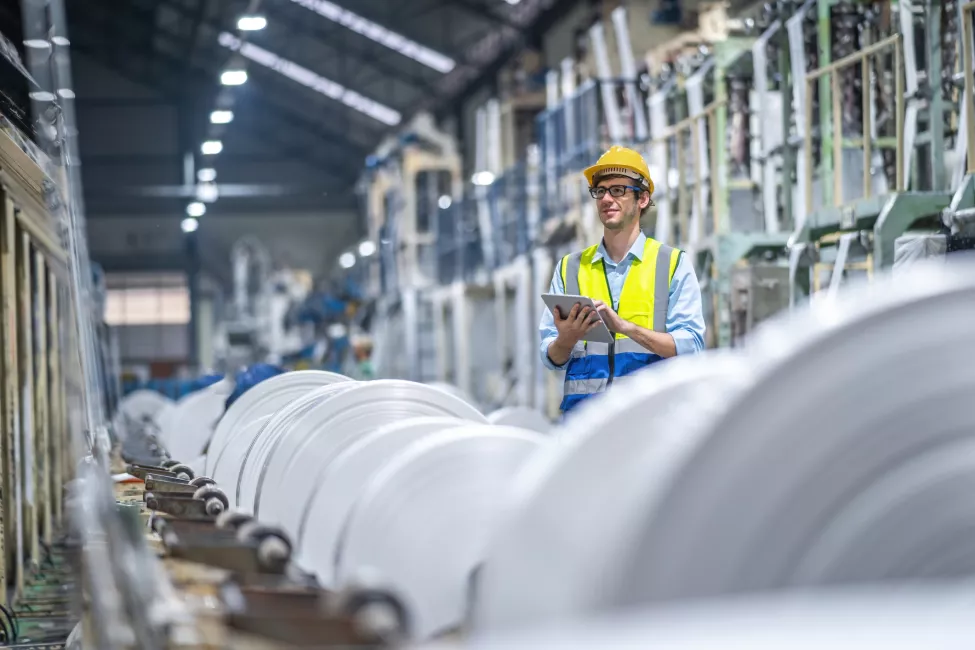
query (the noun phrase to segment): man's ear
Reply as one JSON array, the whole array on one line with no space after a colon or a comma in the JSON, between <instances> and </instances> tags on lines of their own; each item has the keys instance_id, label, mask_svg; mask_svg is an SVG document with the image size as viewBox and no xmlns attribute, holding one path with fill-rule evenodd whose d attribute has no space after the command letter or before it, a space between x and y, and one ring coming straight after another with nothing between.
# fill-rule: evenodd
<instances>
[{"instance_id":1,"label":"man's ear","mask_svg":"<svg viewBox=\"0 0 975 650\"><path fill-rule=\"evenodd\" d=\"M638 204L641 210L645 209L649 205L650 201L650 193L647 191L642 191L640 194L639 202Z\"/></svg>"}]
</instances>

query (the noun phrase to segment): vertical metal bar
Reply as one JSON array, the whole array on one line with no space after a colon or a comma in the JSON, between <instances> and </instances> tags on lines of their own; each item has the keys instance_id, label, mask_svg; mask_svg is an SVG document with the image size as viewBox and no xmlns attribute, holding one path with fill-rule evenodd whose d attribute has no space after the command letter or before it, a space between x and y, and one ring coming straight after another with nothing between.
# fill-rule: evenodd
<instances>
[{"instance_id":1,"label":"vertical metal bar","mask_svg":"<svg viewBox=\"0 0 975 650\"><path fill-rule=\"evenodd\" d=\"M830 73L830 80L832 111L832 141L833 167L832 171L833 189L833 206L841 206L843 202L843 181L842 158L843 148L842 117L840 81L840 72L837 68Z\"/></svg>"},{"instance_id":2,"label":"vertical metal bar","mask_svg":"<svg viewBox=\"0 0 975 650\"><path fill-rule=\"evenodd\" d=\"M63 510L62 495L63 455L70 455L70 449L66 440L66 427L63 420L61 356L62 350L60 335L59 291L58 280L54 273L48 273L48 294L49 300L48 323L50 345L49 368L50 366L49 397L51 406L49 436L51 442L50 459L51 472L47 479L51 497L54 522L62 524Z\"/></svg>"},{"instance_id":3,"label":"vertical metal bar","mask_svg":"<svg viewBox=\"0 0 975 650\"><path fill-rule=\"evenodd\" d=\"M975 12L975 3L970 3L963 8L963 55L965 114L964 118L967 126L967 173L975 173L975 98L975 71L973 71L975 55L975 37L972 26L972 17Z\"/></svg>"},{"instance_id":4,"label":"vertical metal bar","mask_svg":"<svg viewBox=\"0 0 975 650\"><path fill-rule=\"evenodd\" d=\"M864 198L869 198L872 193L872 176L871 172L872 152L872 121L871 117L872 97L872 88L870 82L870 58L865 56L861 62L862 113L863 155L864 179L863 188Z\"/></svg>"},{"instance_id":5,"label":"vertical metal bar","mask_svg":"<svg viewBox=\"0 0 975 650\"><path fill-rule=\"evenodd\" d=\"M717 235L724 233L724 217L726 202L725 195L719 195L720 188L719 183L719 165L718 130L716 111L727 111L727 105L720 105L706 113L709 138L709 147L713 153L710 157L711 172L710 176L712 207L713 234Z\"/></svg>"},{"instance_id":6,"label":"vertical metal bar","mask_svg":"<svg viewBox=\"0 0 975 650\"><path fill-rule=\"evenodd\" d=\"M24 587L24 567L27 555L31 553L33 546L33 490L31 485L34 479L32 446L34 435L32 387L33 383L33 346L30 286L31 280L30 264L31 260L30 241L27 233L21 230L18 234L17 274L19 353L19 374L18 389L21 401L19 434L15 441L18 451L19 480L17 488L20 504L18 515L19 542L18 549L18 562L15 573L16 595L22 595Z\"/></svg>"},{"instance_id":7,"label":"vertical metal bar","mask_svg":"<svg viewBox=\"0 0 975 650\"><path fill-rule=\"evenodd\" d=\"M896 156L896 191L900 192L905 189L903 152L904 144L904 114L905 106L901 48L902 42L899 37L894 44L894 63L893 70L895 77Z\"/></svg>"},{"instance_id":8,"label":"vertical metal bar","mask_svg":"<svg viewBox=\"0 0 975 650\"><path fill-rule=\"evenodd\" d=\"M698 121L696 116L688 121L688 125L691 135L692 164L693 168L694 188L694 202L697 208L697 217L693 239L694 245L702 240L704 235L704 230L703 223L705 219L705 211L703 192L704 185L702 171L702 163L700 155L700 134L697 127Z\"/></svg>"},{"instance_id":9,"label":"vertical metal bar","mask_svg":"<svg viewBox=\"0 0 975 650\"><path fill-rule=\"evenodd\" d=\"M53 540L52 529L52 511L48 487L50 472L49 436L50 426L49 417L50 413L48 396L49 392L49 375L48 371L49 357L48 316L48 270L44 256L38 251L35 255L35 264L37 299L34 309L36 330L38 338L37 347L35 386L34 392L36 405L36 430L38 434L36 445L37 471L36 475L37 495L39 507L38 524L42 532L45 545L50 546Z\"/></svg>"},{"instance_id":10,"label":"vertical metal bar","mask_svg":"<svg viewBox=\"0 0 975 650\"><path fill-rule=\"evenodd\" d=\"M9 517L16 517L14 496L16 476L12 453L17 417L16 383L17 379L16 326L14 268L14 246L15 218L13 202L4 196L4 209L0 216L0 316L0 354L2 358L3 379L1 383L2 419L0 423L0 465L3 469L3 498L0 504L0 582L0 604L6 605L8 601L7 584L8 570L12 567L13 555L16 544L14 523Z\"/></svg>"},{"instance_id":11,"label":"vertical metal bar","mask_svg":"<svg viewBox=\"0 0 975 650\"><path fill-rule=\"evenodd\" d=\"M685 149L682 145L682 128L676 128L675 133L677 158L678 180L678 220L680 231L680 246L687 246L690 240L689 226L688 221L688 198L686 173L686 156Z\"/></svg>"},{"instance_id":12,"label":"vertical metal bar","mask_svg":"<svg viewBox=\"0 0 975 650\"><path fill-rule=\"evenodd\" d=\"M813 117L812 99L813 95L813 78L807 77L805 81L806 85L805 120L804 138L805 178L799 181L805 185L805 192L806 214L812 214L813 208L812 186L813 174L813 141L812 137Z\"/></svg>"},{"instance_id":13,"label":"vertical metal bar","mask_svg":"<svg viewBox=\"0 0 975 650\"><path fill-rule=\"evenodd\" d=\"M836 173L831 162L836 159L830 156L834 139L840 137L838 133L834 133L831 112L835 112L836 105L832 100L832 85L824 74L818 78L819 92L819 125L821 154L820 159L820 174L822 201L824 205L839 205L832 195L832 188L827 181L832 173ZM817 15L818 59L820 67L833 64L832 53L832 2L824 0L816 2ZM807 96L807 102L812 103L813 95L811 91Z\"/></svg>"}]
</instances>

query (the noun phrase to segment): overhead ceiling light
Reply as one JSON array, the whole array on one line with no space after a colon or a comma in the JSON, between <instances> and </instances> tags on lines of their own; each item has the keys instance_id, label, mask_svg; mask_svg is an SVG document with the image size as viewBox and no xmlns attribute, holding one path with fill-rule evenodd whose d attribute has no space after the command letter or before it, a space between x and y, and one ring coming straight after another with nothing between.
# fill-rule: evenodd
<instances>
[{"instance_id":1,"label":"overhead ceiling light","mask_svg":"<svg viewBox=\"0 0 975 650\"><path fill-rule=\"evenodd\" d=\"M210 119L211 123L216 124L227 124L233 121L234 115L232 111L226 110L216 110L211 112Z\"/></svg>"},{"instance_id":2,"label":"overhead ceiling light","mask_svg":"<svg viewBox=\"0 0 975 650\"><path fill-rule=\"evenodd\" d=\"M441 195L438 200L438 205L441 209L445 210L449 208L452 204L452 200L450 196L446 195Z\"/></svg>"},{"instance_id":3,"label":"overhead ceiling light","mask_svg":"<svg viewBox=\"0 0 975 650\"><path fill-rule=\"evenodd\" d=\"M222 46L239 53L246 58L275 71L313 90L342 103L351 108L388 126L396 126L402 121L402 115L394 109L368 98L333 81L319 75L291 61L281 57L252 43L246 42L227 32L222 32L219 37L219 41Z\"/></svg>"},{"instance_id":4,"label":"overhead ceiling light","mask_svg":"<svg viewBox=\"0 0 975 650\"><path fill-rule=\"evenodd\" d=\"M215 169L211 168L203 168L197 171L197 178L199 182L203 183L207 183L215 181L217 174Z\"/></svg>"},{"instance_id":5,"label":"overhead ceiling light","mask_svg":"<svg viewBox=\"0 0 975 650\"><path fill-rule=\"evenodd\" d=\"M72 99L76 98L76 95L72 89L68 88L62 88L57 91L58 95L59 95L63 98L68 99Z\"/></svg>"},{"instance_id":6,"label":"overhead ceiling light","mask_svg":"<svg viewBox=\"0 0 975 650\"><path fill-rule=\"evenodd\" d=\"M219 197L219 191L217 185L213 183L199 183L196 187L196 196L197 200L206 203L215 203Z\"/></svg>"},{"instance_id":7,"label":"overhead ceiling light","mask_svg":"<svg viewBox=\"0 0 975 650\"><path fill-rule=\"evenodd\" d=\"M223 146L221 141L217 140L210 140L204 142L201 147L202 153L206 155L214 155L218 154L223 150Z\"/></svg>"},{"instance_id":8,"label":"overhead ceiling light","mask_svg":"<svg viewBox=\"0 0 975 650\"><path fill-rule=\"evenodd\" d=\"M198 229L199 223L194 217L189 217L182 220L181 224L181 228L184 233L190 233L194 232Z\"/></svg>"},{"instance_id":9,"label":"overhead ceiling light","mask_svg":"<svg viewBox=\"0 0 975 650\"><path fill-rule=\"evenodd\" d=\"M246 70L227 70L222 73L221 78L222 85L233 86L245 84L248 78Z\"/></svg>"},{"instance_id":10,"label":"overhead ceiling light","mask_svg":"<svg viewBox=\"0 0 975 650\"><path fill-rule=\"evenodd\" d=\"M245 15L238 19L237 27L242 31L256 31L263 30L267 25L267 21L264 16L254 15Z\"/></svg>"},{"instance_id":11,"label":"overhead ceiling light","mask_svg":"<svg viewBox=\"0 0 975 650\"><path fill-rule=\"evenodd\" d=\"M495 177L493 173L489 171L479 171L472 175L472 184L479 186L486 186L491 185L495 181Z\"/></svg>"},{"instance_id":12,"label":"overhead ceiling light","mask_svg":"<svg viewBox=\"0 0 975 650\"><path fill-rule=\"evenodd\" d=\"M350 252L346 252L341 255L338 260L341 267L345 269L351 269L355 264L355 255Z\"/></svg>"},{"instance_id":13,"label":"overhead ceiling light","mask_svg":"<svg viewBox=\"0 0 975 650\"><path fill-rule=\"evenodd\" d=\"M313 11L325 18L341 25L369 39L441 73L448 73L456 67L456 63L452 58L429 48L326 0L291 0L295 3Z\"/></svg>"},{"instance_id":14,"label":"overhead ceiling light","mask_svg":"<svg viewBox=\"0 0 975 650\"><path fill-rule=\"evenodd\" d=\"M376 252L376 246L374 242L370 240L367 240L360 243L358 250L361 257L368 257L372 255Z\"/></svg>"},{"instance_id":15,"label":"overhead ceiling light","mask_svg":"<svg viewBox=\"0 0 975 650\"><path fill-rule=\"evenodd\" d=\"M515 5L519 4L521 0L504 0L510 5Z\"/></svg>"},{"instance_id":16,"label":"overhead ceiling light","mask_svg":"<svg viewBox=\"0 0 975 650\"><path fill-rule=\"evenodd\" d=\"M188 216L196 218L200 217L204 215L206 211L206 207L204 203L200 202L193 202L187 205L186 211Z\"/></svg>"}]
</instances>

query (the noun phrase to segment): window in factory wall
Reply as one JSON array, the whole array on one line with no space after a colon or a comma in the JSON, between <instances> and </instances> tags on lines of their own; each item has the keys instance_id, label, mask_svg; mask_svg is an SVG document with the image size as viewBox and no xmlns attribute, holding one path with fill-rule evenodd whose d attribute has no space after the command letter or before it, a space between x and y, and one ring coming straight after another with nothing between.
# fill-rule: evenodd
<instances>
[{"instance_id":1,"label":"window in factory wall","mask_svg":"<svg viewBox=\"0 0 975 650\"><path fill-rule=\"evenodd\" d=\"M116 276L108 278L106 282L105 318L106 324L114 326L133 325L184 325L190 322L190 306L189 291L183 278L176 279L172 276L160 276L149 278L133 274L132 276Z\"/></svg>"}]
</instances>

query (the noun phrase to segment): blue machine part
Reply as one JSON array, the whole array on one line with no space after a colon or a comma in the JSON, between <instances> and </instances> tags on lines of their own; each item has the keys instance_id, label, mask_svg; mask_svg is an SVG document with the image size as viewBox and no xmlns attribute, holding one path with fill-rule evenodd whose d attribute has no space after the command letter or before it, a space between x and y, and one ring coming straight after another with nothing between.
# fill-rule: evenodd
<instances>
[{"instance_id":1,"label":"blue machine part","mask_svg":"<svg viewBox=\"0 0 975 650\"><path fill-rule=\"evenodd\" d=\"M285 369L274 365L261 363L255 364L237 373L235 377L236 386L233 392L228 398L225 403L225 410L229 408L234 402L250 389L265 380L278 375L285 373Z\"/></svg>"},{"instance_id":2,"label":"blue machine part","mask_svg":"<svg viewBox=\"0 0 975 650\"><path fill-rule=\"evenodd\" d=\"M156 391L174 400L206 388L222 380L224 375L212 374L190 380L180 379L153 379L145 382L137 381L126 381L123 385L123 394L126 395L136 390L145 389Z\"/></svg>"}]
</instances>

